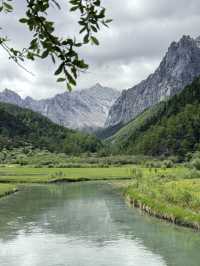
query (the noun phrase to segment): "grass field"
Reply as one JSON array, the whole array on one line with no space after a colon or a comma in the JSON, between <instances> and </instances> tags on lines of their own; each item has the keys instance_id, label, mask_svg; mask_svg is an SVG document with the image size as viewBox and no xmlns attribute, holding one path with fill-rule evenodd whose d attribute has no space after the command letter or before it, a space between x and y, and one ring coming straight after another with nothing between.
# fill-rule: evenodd
<instances>
[{"instance_id":1,"label":"grass field","mask_svg":"<svg viewBox=\"0 0 200 266\"><path fill-rule=\"evenodd\" d=\"M140 180L136 178L134 181L128 183L127 187L124 188L125 194L131 204L156 217L164 219L177 224L195 228L199 230L200 228L200 179L185 179L180 176L176 178L176 180L170 178L166 179L160 176L151 176L151 178L147 178L145 175L140 177ZM189 173L185 176L188 177Z\"/></svg>"},{"instance_id":2,"label":"grass field","mask_svg":"<svg viewBox=\"0 0 200 266\"><path fill-rule=\"evenodd\" d=\"M176 178L183 175L189 171L188 169L182 167L165 169L156 169L142 168L138 166L134 167L129 166L127 167L120 167L98 168L39 168L23 167L11 165L9 166L0 168L0 182L4 182L26 183L43 183L57 181L62 180L62 181L97 180L123 179L130 179L135 178L134 173L134 169L140 168L144 176L150 176L155 174L162 177L163 176L170 178Z\"/></svg>"},{"instance_id":3,"label":"grass field","mask_svg":"<svg viewBox=\"0 0 200 266\"><path fill-rule=\"evenodd\" d=\"M71 181L92 180L118 179L131 178L129 168L125 167L121 168L114 167L108 168L39 168L21 167L13 166L0 168L0 182L4 182L27 183L43 183L57 181L61 180L62 181Z\"/></svg>"},{"instance_id":4,"label":"grass field","mask_svg":"<svg viewBox=\"0 0 200 266\"><path fill-rule=\"evenodd\" d=\"M10 194L17 191L17 187L15 185L9 184L0 184L0 197L2 197Z\"/></svg>"}]
</instances>

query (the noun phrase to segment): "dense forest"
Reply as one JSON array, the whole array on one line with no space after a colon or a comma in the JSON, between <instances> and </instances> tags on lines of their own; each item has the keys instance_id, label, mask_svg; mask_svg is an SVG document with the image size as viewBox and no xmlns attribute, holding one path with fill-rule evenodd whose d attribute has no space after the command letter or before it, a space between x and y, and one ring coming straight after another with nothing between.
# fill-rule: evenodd
<instances>
[{"instance_id":1,"label":"dense forest","mask_svg":"<svg viewBox=\"0 0 200 266\"><path fill-rule=\"evenodd\" d=\"M199 148L200 136L200 77L199 79L194 80L192 84L188 86L180 93L176 95L166 102L162 102L152 108L148 109L127 125L121 129L114 136L107 140L107 142L111 142L111 149L112 153L146 154L147 155L178 155L183 156L188 152L193 152Z\"/></svg>"},{"instance_id":2,"label":"dense forest","mask_svg":"<svg viewBox=\"0 0 200 266\"><path fill-rule=\"evenodd\" d=\"M57 125L52 122L47 118L41 115L30 110L21 108L11 104L4 103L0 103L0 149L5 148L7 149L21 147L28 145L31 145L36 148L42 149L46 149L52 152L63 152L69 154L76 154L86 152L95 152L100 149L101 143L95 136L77 132L73 130L67 129L61 126Z\"/></svg>"}]
</instances>

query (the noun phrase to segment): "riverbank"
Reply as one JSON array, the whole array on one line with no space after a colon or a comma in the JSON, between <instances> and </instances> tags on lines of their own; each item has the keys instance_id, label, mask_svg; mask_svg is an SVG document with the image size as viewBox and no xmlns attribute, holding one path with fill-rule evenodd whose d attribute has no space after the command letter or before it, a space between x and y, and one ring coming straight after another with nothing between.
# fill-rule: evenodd
<instances>
[{"instance_id":1,"label":"riverbank","mask_svg":"<svg viewBox=\"0 0 200 266\"><path fill-rule=\"evenodd\" d=\"M134 207L138 208L152 216L159 218L178 225L192 228L199 231L200 229L200 180L196 179L188 180L189 179L174 181L164 181L157 178L151 179L150 182L144 178L141 183L134 182L130 185L124 189L124 194L128 202Z\"/></svg>"},{"instance_id":2,"label":"riverbank","mask_svg":"<svg viewBox=\"0 0 200 266\"><path fill-rule=\"evenodd\" d=\"M3 197L4 197L17 192L18 190L16 186L11 184L0 184L0 198Z\"/></svg>"}]
</instances>

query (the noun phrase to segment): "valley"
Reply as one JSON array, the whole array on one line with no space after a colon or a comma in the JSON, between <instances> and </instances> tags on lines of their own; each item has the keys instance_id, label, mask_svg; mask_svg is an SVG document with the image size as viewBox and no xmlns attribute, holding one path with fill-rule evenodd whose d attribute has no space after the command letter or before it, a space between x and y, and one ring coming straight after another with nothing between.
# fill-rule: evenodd
<instances>
[{"instance_id":1,"label":"valley","mask_svg":"<svg viewBox=\"0 0 200 266\"><path fill-rule=\"evenodd\" d=\"M6 90L0 94L0 149L0 175L1 197L17 191L21 184L29 185L34 184L67 183L89 181L106 181L121 188L124 195L133 206L138 207L149 214L176 224L190 227L199 230L200 226L199 205L200 192L198 188L200 175L200 157L199 148L200 138L199 109L200 95L199 91L200 85L197 68L193 73L194 79L190 85L190 79L184 80L179 85L175 82L171 88L170 99L165 93L147 106L142 107L137 114L131 116L118 124L107 124L105 117L106 112L108 121L113 109L121 98L127 92L123 91L120 97L118 92L108 88L104 88L98 84L89 89L78 92L68 93L57 95L50 100L35 101L33 105L27 105L33 99L25 98L24 100L13 92ZM38 105L49 104L49 108L57 112L54 103L62 108L66 118L69 118L67 109L70 109L73 104L73 99L77 101L81 94L81 100L86 99L91 108L94 101L98 101L98 110L104 113L104 128L102 121L99 129L95 133L95 128L92 124L88 125L87 133L83 133L83 126L79 126L79 131L75 130L75 124L67 128L49 115L43 113ZM179 56L188 53L192 56L190 50L196 53L200 50L198 41L187 36L183 36L179 42L171 44L167 53L156 72L145 81L138 85L140 89L143 83L154 84L160 72L164 73L169 68L167 79L171 80L170 75L174 76L177 65L181 64L180 71L183 75L188 70L188 78L193 66L188 67L188 59L183 63ZM84 112L85 119L74 116L73 121L90 121L90 114L99 123L99 117L94 110L89 114ZM163 91L161 87L152 87L155 92L159 89L159 95ZM137 109L137 101L130 103ZM129 90L137 93L138 87ZM81 103L76 102L75 106L83 107ZM164 78L163 85L166 81L166 75L162 74ZM70 101L70 105L60 101ZM83 109L78 111L83 116ZM57 113L59 118L61 113Z\"/></svg>"},{"instance_id":2,"label":"valley","mask_svg":"<svg viewBox=\"0 0 200 266\"><path fill-rule=\"evenodd\" d=\"M22 1L10 0L1 0L0 5L0 149L0 266L200 266L200 57L200 46L199 17L200 4L198 0L183 1L109 0L26 0Z\"/></svg>"},{"instance_id":3,"label":"valley","mask_svg":"<svg viewBox=\"0 0 200 266\"><path fill-rule=\"evenodd\" d=\"M135 248L135 254L140 254L137 265L145 265L151 259L153 265L198 266L199 260L200 201L200 56L199 41L184 35L179 42L171 44L165 56L157 70L145 80L131 89L120 92L97 84L91 88L70 93L66 92L49 99L35 100L29 97L24 99L12 91L6 90L0 93L0 210L7 223L0 222L0 233L11 240L4 241L0 239L0 258L6 266L15 265L15 257L19 266L21 260L26 261L25 254L31 252L29 248L25 253L18 239L29 241L32 246L37 237L42 238L43 243L53 241L48 251L43 245L48 265L53 249L69 253L68 259L63 252L55 263L68 260L71 266L83 264L75 264L71 240L77 251L92 249L92 254L96 254L95 259L88 260L86 265L106 265L110 261L116 266L118 262L115 257L120 245L118 238L124 243L121 247ZM163 241L167 236L168 227L176 243L174 254ZM160 230L158 240L151 236L155 244L148 240L148 234L142 234L143 230L154 227L154 230ZM88 246L87 239L105 253L105 261L101 264L94 245ZM139 244L136 239L125 233L126 229L136 233L135 228L139 228L139 237L143 244ZM181 241L186 231L191 239L193 250ZM36 265L43 265L44 253L36 252L35 258L40 262ZM7 242L14 246L12 257L7 256ZM132 265L132 253L129 251L130 260L120 262L120 266ZM113 210L121 213L116 222L112 215ZM191 263L185 251L193 255L194 249L194 258ZM184 261L175 258L176 251L183 257ZM97 227L104 226L100 237ZM16 214L13 209L16 202L19 206ZM114 258L108 251L114 247ZM60 235L68 246L62 245ZM21 249L20 255L16 247L16 243ZM23 212L24 200L28 202ZM84 257L80 251L81 263ZM161 242L162 250L158 249ZM149 252L146 256L145 249ZM70 235L68 229L72 230Z\"/></svg>"}]
</instances>

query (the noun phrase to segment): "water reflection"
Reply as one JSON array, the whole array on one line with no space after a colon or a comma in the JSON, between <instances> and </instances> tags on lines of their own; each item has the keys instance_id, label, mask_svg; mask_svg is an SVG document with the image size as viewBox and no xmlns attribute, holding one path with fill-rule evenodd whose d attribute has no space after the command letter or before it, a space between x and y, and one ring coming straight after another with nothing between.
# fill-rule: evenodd
<instances>
[{"instance_id":1,"label":"water reflection","mask_svg":"<svg viewBox=\"0 0 200 266\"><path fill-rule=\"evenodd\" d=\"M55 185L47 186L37 186L25 188L24 191L0 201L0 265L5 266L59 266L63 265L72 266L104 266L108 265L123 266L136 266L147 265L158 266L170 265L180 266L199 266L200 256L198 251L200 243L200 236L191 231L174 227L160 222L156 220L140 214L138 211L128 208L121 197L106 183L84 183L80 184Z\"/></svg>"}]
</instances>

